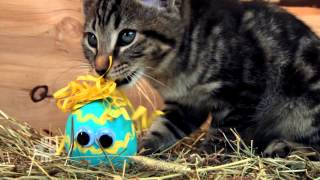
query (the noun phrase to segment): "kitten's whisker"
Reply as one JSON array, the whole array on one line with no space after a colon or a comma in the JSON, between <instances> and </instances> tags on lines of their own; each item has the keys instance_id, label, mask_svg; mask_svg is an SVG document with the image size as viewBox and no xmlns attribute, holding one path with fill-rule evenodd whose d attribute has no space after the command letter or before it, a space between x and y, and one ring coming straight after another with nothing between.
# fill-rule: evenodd
<instances>
[{"instance_id":1,"label":"kitten's whisker","mask_svg":"<svg viewBox=\"0 0 320 180\"><path fill-rule=\"evenodd\" d=\"M148 93L147 92L140 80L139 80L135 77L134 77L137 84L139 84L140 88L142 89L144 93Z\"/></svg>"},{"instance_id":2,"label":"kitten's whisker","mask_svg":"<svg viewBox=\"0 0 320 180\"><path fill-rule=\"evenodd\" d=\"M152 80L157 83L163 86L164 87L169 88L169 87L160 81L145 73L143 73L142 76L143 76L150 79L151 80Z\"/></svg>"},{"instance_id":3,"label":"kitten's whisker","mask_svg":"<svg viewBox=\"0 0 320 180\"><path fill-rule=\"evenodd\" d=\"M137 90L138 90L139 98L139 104L142 104L142 95L140 94L142 94L140 89L139 89L137 84L135 85Z\"/></svg>"},{"instance_id":4,"label":"kitten's whisker","mask_svg":"<svg viewBox=\"0 0 320 180\"><path fill-rule=\"evenodd\" d=\"M142 82L137 81L137 84L140 89L141 87L142 94L148 102L149 102L153 109L153 110L157 109L155 107L155 102L152 102L152 101L148 95L148 94L145 90L143 86L144 85L140 83Z\"/></svg>"},{"instance_id":5,"label":"kitten's whisker","mask_svg":"<svg viewBox=\"0 0 320 180\"><path fill-rule=\"evenodd\" d=\"M140 84L138 80L134 75L130 75L130 78L134 79L132 80L136 82L135 85L137 89L140 93L140 100L139 104L143 103L142 102L142 96L145 97L145 94L142 90L140 86Z\"/></svg>"},{"instance_id":6,"label":"kitten's whisker","mask_svg":"<svg viewBox=\"0 0 320 180\"><path fill-rule=\"evenodd\" d=\"M139 89L137 87L139 98L139 104L141 104L142 100L141 93ZM126 77L125 76L126 80L130 81L129 80L127 76ZM132 75L129 75L130 78L133 78ZM136 88L137 86L136 85L138 84L135 84Z\"/></svg>"},{"instance_id":7,"label":"kitten's whisker","mask_svg":"<svg viewBox=\"0 0 320 180\"><path fill-rule=\"evenodd\" d=\"M148 102L149 104L150 102L150 104L155 111L155 103L153 102L152 101L148 95L146 94L148 94L143 86L139 80L136 75L130 75L130 79L131 77L136 83L135 82L136 87L138 90ZM141 105L141 100L140 103Z\"/></svg>"},{"instance_id":8,"label":"kitten's whisker","mask_svg":"<svg viewBox=\"0 0 320 180\"><path fill-rule=\"evenodd\" d=\"M83 65L79 65L79 67L85 67L92 68L92 66L88 65L87 65L81 64Z\"/></svg>"},{"instance_id":9,"label":"kitten's whisker","mask_svg":"<svg viewBox=\"0 0 320 180\"><path fill-rule=\"evenodd\" d=\"M150 92L152 96L153 102L155 105L156 103L156 98L155 94L154 89L149 86L151 85L148 85L141 83L143 87L146 87ZM144 88L145 92L149 92L145 89Z\"/></svg>"},{"instance_id":10,"label":"kitten's whisker","mask_svg":"<svg viewBox=\"0 0 320 180\"><path fill-rule=\"evenodd\" d=\"M156 109L154 104L150 98L147 94L147 93L144 92L141 87L141 85L137 80L137 89L139 89L140 90L142 94L151 106L152 106L153 110L155 110Z\"/></svg>"},{"instance_id":11,"label":"kitten's whisker","mask_svg":"<svg viewBox=\"0 0 320 180\"><path fill-rule=\"evenodd\" d=\"M148 86L150 85L146 85L146 86L149 90L152 96L153 103L156 104L157 104L156 96L154 90L150 87Z\"/></svg>"},{"instance_id":12,"label":"kitten's whisker","mask_svg":"<svg viewBox=\"0 0 320 180\"><path fill-rule=\"evenodd\" d=\"M137 91L138 89L139 95L139 104L142 104L142 98L141 93L142 95L141 89L140 89L138 84L135 84Z\"/></svg>"}]
</instances>

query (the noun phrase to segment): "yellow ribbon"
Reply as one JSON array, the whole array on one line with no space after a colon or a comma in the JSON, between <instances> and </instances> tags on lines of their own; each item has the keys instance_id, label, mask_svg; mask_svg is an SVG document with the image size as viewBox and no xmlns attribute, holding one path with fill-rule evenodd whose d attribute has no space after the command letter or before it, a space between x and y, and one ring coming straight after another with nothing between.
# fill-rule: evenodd
<instances>
[{"instance_id":1,"label":"yellow ribbon","mask_svg":"<svg viewBox=\"0 0 320 180\"><path fill-rule=\"evenodd\" d=\"M153 112L151 116L148 116L148 113L147 108L144 107L144 106L140 106L133 112L132 116L132 120L136 122L136 129L139 131L141 131L145 129L148 129L153 121L158 117L163 115L165 114L161 111L157 110Z\"/></svg>"},{"instance_id":2,"label":"yellow ribbon","mask_svg":"<svg viewBox=\"0 0 320 180\"><path fill-rule=\"evenodd\" d=\"M71 112L76 110L89 103L97 100L106 99L109 97L113 98L112 104L120 106L125 106L128 104L127 99L123 95L123 94L116 90L116 83L112 81L107 81L102 77L96 77L89 75L83 76L78 77L76 81L73 81L68 84L68 86L58 91L54 95L54 97L57 101L57 106L64 112Z\"/></svg>"},{"instance_id":3,"label":"yellow ribbon","mask_svg":"<svg viewBox=\"0 0 320 180\"><path fill-rule=\"evenodd\" d=\"M109 56L109 66L107 70L108 73L110 70L111 70L113 62L113 56Z\"/></svg>"},{"instance_id":4,"label":"yellow ribbon","mask_svg":"<svg viewBox=\"0 0 320 180\"><path fill-rule=\"evenodd\" d=\"M131 111L131 119L140 123L137 129L140 130L147 129L155 118L164 114L160 111L154 111L151 116L148 116L147 107L139 106L136 110L132 105L128 98L120 91L116 90L116 83L110 80L106 80L102 77L97 77L90 75L85 76L79 76L76 80L69 83L68 86L58 91L53 95L56 100L57 106L64 112L73 112L77 110L87 104L94 101L99 100L110 98L112 99L111 104L115 106L122 107L128 107ZM112 58L109 59L112 61Z\"/></svg>"}]
</instances>

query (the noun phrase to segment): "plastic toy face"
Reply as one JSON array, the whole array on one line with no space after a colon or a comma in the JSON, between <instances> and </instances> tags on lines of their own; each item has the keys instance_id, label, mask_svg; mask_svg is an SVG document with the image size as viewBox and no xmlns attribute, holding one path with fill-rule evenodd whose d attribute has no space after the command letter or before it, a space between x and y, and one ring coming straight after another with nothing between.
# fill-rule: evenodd
<instances>
[{"instance_id":1,"label":"plastic toy face","mask_svg":"<svg viewBox=\"0 0 320 180\"><path fill-rule=\"evenodd\" d=\"M137 150L137 140L133 123L130 119L125 108L121 107L109 107L109 103L105 101L95 101L81 108L69 116L66 127L66 134L67 138L66 145L67 154L70 150L70 146L72 148L71 157L76 161L87 161L90 165L95 166L101 164L112 165L116 167L122 168L123 162L126 158L121 156L132 156L136 154ZM73 148L71 145L73 139Z\"/></svg>"}]
</instances>

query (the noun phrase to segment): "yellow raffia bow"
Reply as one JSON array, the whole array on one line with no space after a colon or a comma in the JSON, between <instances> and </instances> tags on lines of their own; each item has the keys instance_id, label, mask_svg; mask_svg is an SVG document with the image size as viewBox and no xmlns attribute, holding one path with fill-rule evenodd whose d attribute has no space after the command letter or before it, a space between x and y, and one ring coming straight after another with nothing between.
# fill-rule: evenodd
<instances>
[{"instance_id":1,"label":"yellow raffia bow","mask_svg":"<svg viewBox=\"0 0 320 180\"><path fill-rule=\"evenodd\" d=\"M141 131L148 128L149 128L154 119L163 114L161 111L154 111L151 116L148 116L147 108L140 106L135 110L132 105L126 96L120 91L116 89L116 83L110 80L106 80L102 77L97 77L90 75L85 76L79 76L76 80L69 83L68 86L58 91L54 94L54 98L57 100L57 106L64 112L72 112L80 108L89 103L97 100L106 99L111 97L113 99L112 104L116 106L123 107L125 106L128 107L132 114L131 118L135 121L137 131Z\"/></svg>"},{"instance_id":2,"label":"yellow raffia bow","mask_svg":"<svg viewBox=\"0 0 320 180\"><path fill-rule=\"evenodd\" d=\"M68 84L68 86L58 91L54 95L54 97L57 101L57 106L64 112L70 112L74 111L91 102L102 99L106 99L110 97L114 98L114 102L121 106L124 106L128 104L127 99L128 98L124 98L122 94L118 91L116 91L116 83L112 81L106 81L101 77L96 77L89 75L83 76L78 77L76 81L73 81Z\"/></svg>"}]
</instances>

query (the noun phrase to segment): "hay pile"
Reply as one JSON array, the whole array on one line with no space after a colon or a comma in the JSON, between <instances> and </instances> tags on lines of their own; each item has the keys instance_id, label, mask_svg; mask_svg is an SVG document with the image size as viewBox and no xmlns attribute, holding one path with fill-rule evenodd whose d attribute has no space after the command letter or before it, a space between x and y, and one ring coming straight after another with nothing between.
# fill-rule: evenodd
<instances>
[{"instance_id":1,"label":"hay pile","mask_svg":"<svg viewBox=\"0 0 320 180\"><path fill-rule=\"evenodd\" d=\"M13 178L26 179L128 179L223 179L227 178L244 179L315 179L320 177L320 162L314 162L306 160L300 156L296 155L292 155L286 159L272 159L268 158L264 159L254 155L251 148L243 145L241 141L227 141L234 149L234 153L230 154L224 154L223 149L213 154L200 156L194 152L195 147L201 140L202 134L194 138L188 138L181 142L173 148L165 152L147 158L138 156L132 159L135 163L132 167L117 171L109 167L88 168L84 162L82 167L77 167L70 164L72 160L65 157L55 156L55 152L61 139L60 137L49 137L41 134L33 129L28 125L17 121L0 111L0 179L11 179Z\"/></svg>"}]
</instances>

